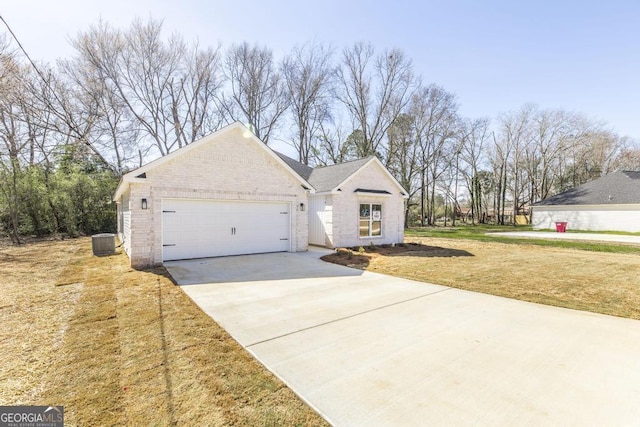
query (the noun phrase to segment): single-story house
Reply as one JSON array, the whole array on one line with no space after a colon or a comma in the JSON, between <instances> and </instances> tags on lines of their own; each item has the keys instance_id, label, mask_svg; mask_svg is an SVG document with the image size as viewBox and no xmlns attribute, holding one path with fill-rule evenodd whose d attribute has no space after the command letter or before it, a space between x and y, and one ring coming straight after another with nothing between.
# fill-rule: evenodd
<instances>
[{"instance_id":1,"label":"single-story house","mask_svg":"<svg viewBox=\"0 0 640 427\"><path fill-rule=\"evenodd\" d=\"M119 238L134 267L156 265L169 260L287 251L291 252L306 251L309 244L331 247L359 246L402 243L404 238L404 202L407 197L406 192L377 158L373 157L315 169L274 151L260 140L241 123L236 122L123 176L114 195L117 208Z\"/></svg>"},{"instance_id":2,"label":"single-story house","mask_svg":"<svg viewBox=\"0 0 640 427\"><path fill-rule=\"evenodd\" d=\"M549 198L532 206L532 223L534 229L554 229L556 222L568 222L567 229L595 231L617 231L640 232L640 171L617 171Z\"/></svg>"}]
</instances>

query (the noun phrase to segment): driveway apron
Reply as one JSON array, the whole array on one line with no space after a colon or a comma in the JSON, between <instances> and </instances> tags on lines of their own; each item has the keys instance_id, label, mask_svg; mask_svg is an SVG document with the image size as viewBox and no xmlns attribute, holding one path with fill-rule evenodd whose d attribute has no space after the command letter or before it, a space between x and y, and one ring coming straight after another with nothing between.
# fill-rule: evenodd
<instances>
[{"instance_id":1,"label":"driveway apron","mask_svg":"<svg viewBox=\"0 0 640 427\"><path fill-rule=\"evenodd\" d=\"M175 280L192 299L261 362L331 423L337 426L492 425L638 425L640 413L640 321L534 304L352 269L322 262L317 251L302 253L283 253L169 262L165 265Z\"/></svg>"}]
</instances>

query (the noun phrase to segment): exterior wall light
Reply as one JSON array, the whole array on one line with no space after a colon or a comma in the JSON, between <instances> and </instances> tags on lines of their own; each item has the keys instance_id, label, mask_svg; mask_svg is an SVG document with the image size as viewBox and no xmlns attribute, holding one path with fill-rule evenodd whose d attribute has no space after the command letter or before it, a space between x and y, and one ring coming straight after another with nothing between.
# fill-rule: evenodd
<instances>
[{"instance_id":1,"label":"exterior wall light","mask_svg":"<svg viewBox=\"0 0 640 427\"><path fill-rule=\"evenodd\" d=\"M146 198L142 198L141 204L141 208L144 210L148 209L148 203Z\"/></svg>"},{"instance_id":2,"label":"exterior wall light","mask_svg":"<svg viewBox=\"0 0 640 427\"><path fill-rule=\"evenodd\" d=\"M300 203L299 205L299 209L300 211L304 211L305 210L305 206L304 203Z\"/></svg>"}]
</instances>

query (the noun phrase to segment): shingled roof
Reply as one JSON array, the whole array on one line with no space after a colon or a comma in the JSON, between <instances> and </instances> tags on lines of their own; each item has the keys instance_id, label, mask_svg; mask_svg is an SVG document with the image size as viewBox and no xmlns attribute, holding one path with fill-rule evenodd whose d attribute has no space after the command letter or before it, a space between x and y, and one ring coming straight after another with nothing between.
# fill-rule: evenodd
<instances>
[{"instance_id":1,"label":"shingled roof","mask_svg":"<svg viewBox=\"0 0 640 427\"><path fill-rule=\"evenodd\" d=\"M567 205L605 205L628 204L640 204L640 171L617 171L554 196L536 204L536 206Z\"/></svg>"},{"instance_id":2,"label":"shingled roof","mask_svg":"<svg viewBox=\"0 0 640 427\"><path fill-rule=\"evenodd\" d=\"M315 169L294 160L281 153L276 152L276 154L304 179L312 185L317 192L329 191L333 190L371 160L372 156L366 158L329 166L321 167Z\"/></svg>"},{"instance_id":3,"label":"shingled roof","mask_svg":"<svg viewBox=\"0 0 640 427\"><path fill-rule=\"evenodd\" d=\"M303 178L311 184L309 181L311 174L314 169L287 156L281 153L274 150L275 154L276 154L290 167Z\"/></svg>"}]
</instances>

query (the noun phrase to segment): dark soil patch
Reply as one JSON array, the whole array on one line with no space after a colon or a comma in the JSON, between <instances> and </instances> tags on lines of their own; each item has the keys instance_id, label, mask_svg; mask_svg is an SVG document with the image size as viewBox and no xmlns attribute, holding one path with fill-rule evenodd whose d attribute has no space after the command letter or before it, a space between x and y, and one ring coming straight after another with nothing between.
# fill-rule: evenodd
<instances>
[{"instance_id":1,"label":"dark soil patch","mask_svg":"<svg viewBox=\"0 0 640 427\"><path fill-rule=\"evenodd\" d=\"M473 256L473 254L463 250L433 246L424 245L419 243L407 243L409 244L370 246L343 248L338 248L335 253L320 257L324 261L355 268L359 268L363 269L368 267L373 258L381 256L386 257L401 256L424 257L450 257Z\"/></svg>"}]
</instances>

